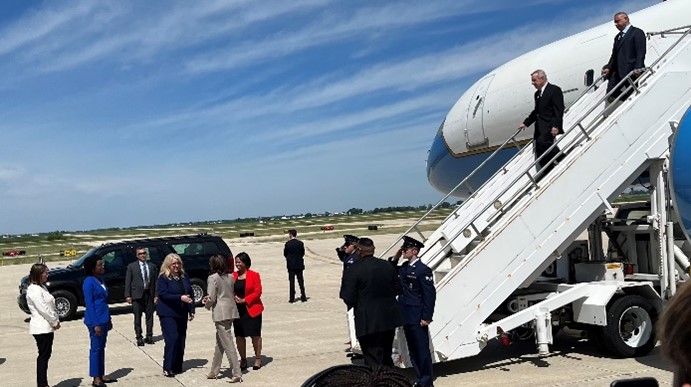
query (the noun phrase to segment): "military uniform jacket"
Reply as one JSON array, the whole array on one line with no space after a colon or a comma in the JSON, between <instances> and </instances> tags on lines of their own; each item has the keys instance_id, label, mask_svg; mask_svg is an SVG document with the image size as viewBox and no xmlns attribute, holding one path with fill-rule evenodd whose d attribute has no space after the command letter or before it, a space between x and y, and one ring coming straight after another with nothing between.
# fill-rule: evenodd
<instances>
[{"instance_id":1,"label":"military uniform jacket","mask_svg":"<svg viewBox=\"0 0 691 387\"><path fill-rule=\"evenodd\" d=\"M436 298L436 290L434 284L432 270L418 259L412 265L407 261L402 264L399 268L399 275L402 286L402 294L399 296L398 301L404 318L405 324L419 324L421 320L432 321Z\"/></svg>"},{"instance_id":2,"label":"military uniform jacket","mask_svg":"<svg viewBox=\"0 0 691 387\"><path fill-rule=\"evenodd\" d=\"M339 292L339 297L343 299L343 284L345 280L346 274L349 268L354 264L358 262L359 258L356 252L350 254L346 254L345 252L339 250L339 258L344 263L341 282L341 288Z\"/></svg>"},{"instance_id":3,"label":"military uniform jacket","mask_svg":"<svg viewBox=\"0 0 691 387\"><path fill-rule=\"evenodd\" d=\"M401 283L395 270L388 262L374 257L368 257L361 257L357 263L349 268L344 279L341 297L349 308L354 308L355 328L357 337L391 330L403 325L403 321L400 308L395 298L401 292Z\"/></svg>"}]
</instances>

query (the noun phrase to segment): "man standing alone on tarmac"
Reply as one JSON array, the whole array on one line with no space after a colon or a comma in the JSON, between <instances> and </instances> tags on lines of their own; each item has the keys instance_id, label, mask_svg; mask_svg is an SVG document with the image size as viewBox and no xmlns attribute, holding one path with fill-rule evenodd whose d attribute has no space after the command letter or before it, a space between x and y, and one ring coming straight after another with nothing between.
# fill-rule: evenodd
<instances>
[{"instance_id":1,"label":"man standing alone on tarmac","mask_svg":"<svg viewBox=\"0 0 691 387\"><path fill-rule=\"evenodd\" d=\"M130 263L127 268L125 283L125 295L127 303L132 304L134 316L134 327L138 347L146 344L154 344L153 337L153 316L157 299L155 286L156 288L157 271L154 264L147 261L148 254L146 248L136 248L137 261ZM145 315L146 327L146 340L142 337L141 316L143 311Z\"/></svg>"},{"instance_id":2,"label":"man standing alone on tarmac","mask_svg":"<svg viewBox=\"0 0 691 387\"><path fill-rule=\"evenodd\" d=\"M432 386L434 380L431 355L429 345L429 325L432 321L436 298L436 292L431 269L419 260L418 255L424 244L408 236L404 236L404 244L390 260L395 267L402 255L406 260L398 269L402 287L402 293L398 299L404 320L404 331L411 361L415 370L416 376L415 386L425 387Z\"/></svg>"},{"instance_id":3,"label":"man standing alone on tarmac","mask_svg":"<svg viewBox=\"0 0 691 387\"><path fill-rule=\"evenodd\" d=\"M375 246L372 240L368 238L361 238L357 243L359 262L348 269L343 285L341 297L348 307L354 309L356 336L361 346L366 366L375 367L380 365L393 366L392 351L395 329L403 324L401 312L395 297L401 292L401 284L395 269L388 262L374 257Z\"/></svg>"},{"instance_id":4,"label":"man standing alone on tarmac","mask_svg":"<svg viewBox=\"0 0 691 387\"><path fill-rule=\"evenodd\" d=\"M304 263L304 257L305 251L303 242L297 239L297 231L293 229L288 230L289 238L284 247L284 256L286 259L286 263L289 276L289 303L295 303L295 278L297 278L301 293L300 302L306 302L308 298L307 298L305 290L303 273L305 268Z\"/></svg>"}]
</instances>

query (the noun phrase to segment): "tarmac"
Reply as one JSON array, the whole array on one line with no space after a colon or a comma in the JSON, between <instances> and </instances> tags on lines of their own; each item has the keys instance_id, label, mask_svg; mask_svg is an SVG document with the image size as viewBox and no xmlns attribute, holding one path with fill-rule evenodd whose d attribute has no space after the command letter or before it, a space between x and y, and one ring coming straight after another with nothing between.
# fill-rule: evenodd
<instances>
[{"instance_id":1,"label":"tarmac","mask_svg":"<svg viewBox=\"0 0 691 387\"><path fill-rule=\"evenodd\" d=\"M347 332L344 304L338 297L342 266L333 249L344 242L341 238L304 240L307 249L305 279L308 302L288 304L288 278L282 253L283 242L238 243L228 240L233 253L247 252L252 259L252 268L262 276L264 312L262 333L263 339L262 358L264 365L260 370L250 370L243 375L243 386L299 386L310 376L328 367L352 362L345 355ZM549 355L539 358L533 340L513 344L507 348L502 347L494 340L478 356L434 365L436 386L609 386L613 380L647 376L656 377L662 386L672 384L671 364L660 356L659 346L650 355L634 359L614 359L602 356L587 340L559 333ZM183 373L171 379L162 375L163 340L157 319L154 328L155 344L136 347L131 309L126 303L111 306L113 330L109 332L106 354L106 373L119 380L114 386L224 386L231 375L225 357L220 380L205 379L213 352L215 331L210 312L202 308L197 311L196 318L189 324ZM18 308L16 301L20 278L28 273L30 265L0 266L0 387L35 385L36 346L33 338L28 332L28 316ZM53 387L89 386L88 365L89 336L80 315L78 319L64 322L56 334L48 372L49 382ZM397 235L371 235L381 253ZM253 365L253 351L248 339L248 363ZM406 374L412 378L412 370L405 370ZM61 264L50 263L51 268Z\"/></svg>"}]
</instances>

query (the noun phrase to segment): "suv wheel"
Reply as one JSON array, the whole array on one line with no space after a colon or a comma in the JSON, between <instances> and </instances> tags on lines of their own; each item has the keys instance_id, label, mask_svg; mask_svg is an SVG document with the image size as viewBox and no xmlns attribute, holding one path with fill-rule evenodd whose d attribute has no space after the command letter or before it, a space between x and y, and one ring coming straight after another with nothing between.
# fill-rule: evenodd
<instances>
[{"instance_id":1,"label":"suv wheel","mask_svg":"<svg viewBox=\"0 0 691 387\"><path fill-rule=\"evenodd\" d=\"M201 305L201 301L206 293L206 282L202 280L197 278L193 278L190 282L192 287L195 305Z\"/></svg>"},{"instance_id":2,"label":"suv wheel","mask_svg":"<svg viewBox=\"0 0 691 387\"><path fill-rule=\"evenodd\" d=\"M69 291L65 290L58 290L52 293L55 300L55 303L58 314L60 320L67 320L71 319L75 316L77 308L77 301L75 295Z\"/></svg>"}]
</instances>

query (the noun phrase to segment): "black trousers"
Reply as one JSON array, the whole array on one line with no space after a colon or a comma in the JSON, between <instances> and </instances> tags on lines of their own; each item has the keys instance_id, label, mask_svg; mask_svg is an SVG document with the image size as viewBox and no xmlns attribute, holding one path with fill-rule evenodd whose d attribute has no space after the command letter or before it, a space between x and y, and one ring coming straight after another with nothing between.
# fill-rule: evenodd
<instances>
[{"instance_id":1,"label":"black trousers","mask_svg":"<svg viewBox=\"0 0 691 387\"><path fill-rule=\"evenodd\" d=\"M54 339L54 333L50 333L33 335L36 341L38 351L36 371L37 381L37 387L43 387L48 386L47 375L48 364L52 353L52 347Z\"/></svg>"},{"instance_id":2,"label":"black trousers","mask_svg":"<svg viewBox=\"0 0 691 387\"><path fill-rule=\"evenodd\" d=\"M422 327L418 324L405 324L404 331L411 361L416 374L416 382L421 386L432 386L434 380L431 354L429 347L429 332L428 327Z\"/></svg>"},{"instance_id":3,"label":"black trousers","mask_svg":"<svg viewBox=\"0 0 691 387\"><path fill-rule=\"evenodd\" d=\"M555 143L555 137L551 135L551 132L546 134L540 134L534 141L534 146L536 159L545 154L538 162L539 170L544 170L541 174L541 176L548 174L555 165L563 159L563 155L559 155L560 149L556 147L549 151L547 150ZM554 158L556 159L552 162L549 162Z\"/></svg>"},{"instance_id":4,"label":"black trousers","mask_svg":"<svg viewBox=\"0 0 691 387\"><path fill-rule=\"evenodd\" d=\"M289 278L289 298L290 302L295 301L295 278L297 277L298 284L300 288L301 294L301 299L306 301L306 295L304 283L303 270L296 271L288 270Z\"/></svg>"},{"instance_id":5,"label":"black trousers","mask_svg":"<svg viewBox=\"0 0 691 387\"><path fill-rule=\"evenodd\" d=\"M152 338L153 334L153 318L155 307L153 300L153 296L149 290L145 290L141 299L133 299L132 303L134 318L134 328L137 339L142 339L142 334L141 319L142 311L145 315L146 329L146 338Z\"/></svg>"},{"instance_id":6,"label":"black trousers","mask_svg":"<svg viewBox=\"0 0 691 387\"><path fill-rule=\"evenodd\" d=\"M384 365L393 367L393 361L391 356L395 330L391 329L386 331L365 335L358 337L364 358L365 364L370 367L375 367L379 365Z\"/></svg>"}]
</instances>

